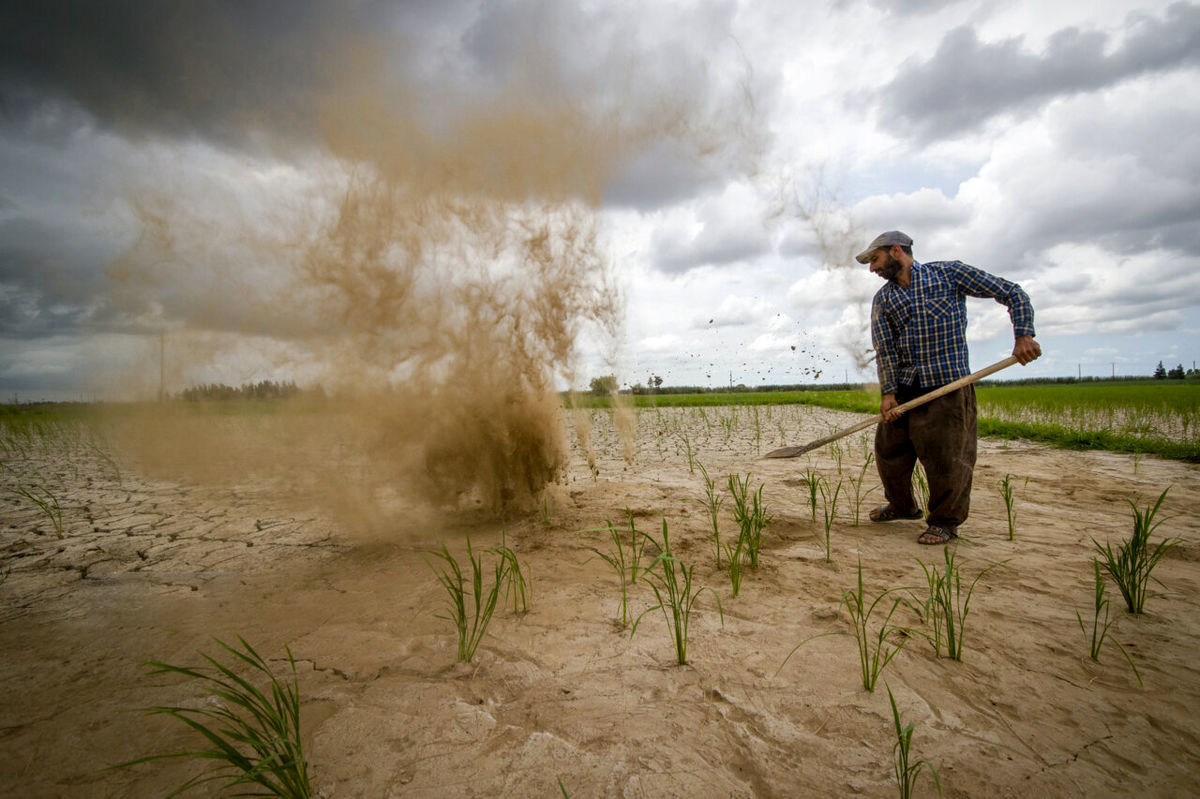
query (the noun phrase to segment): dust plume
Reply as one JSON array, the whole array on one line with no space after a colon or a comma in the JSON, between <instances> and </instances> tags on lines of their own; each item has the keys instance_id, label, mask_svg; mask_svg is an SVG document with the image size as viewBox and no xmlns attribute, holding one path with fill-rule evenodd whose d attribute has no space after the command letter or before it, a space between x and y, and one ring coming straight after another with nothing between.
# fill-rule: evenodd
<instances>
[{"instance_id":1,"label":"dust plume","mask_svg":"<svg viewBox=\"0 0 1200 799\"><path fill-rule=\"evenodd\" d=\"M246 177L253 189L232 196L225 187L140 183L131 202L142 233L111 269L113 302L148 332L166 330L173 361L168 371L184 380L240 352L242 364L321 386L326 396L268 416L235 419L183 410L161 412L125 436L145 464L205 479L254 479L341 510L364 528L386 528L390 519L417 506L481 507L496 512L532 507L562 469L566 450L559 387L573 382L576 341L584 331L614 339L620 334L621 304L596 216L606 186L634 155L661 141L695 155L714 152L714 123L689 100L664 95L653 102L588 104L510 87L473 102L438 105L412 87L387 81L379 53L366 46L332 72L337 87L321 103L321 143L307 169L256 170Z\"/></svg>"},{"instance_id":2,"label":"dust plume","mask_svg":"<svg viewBox=\"0 0 1200 799\"><path fill-rule=\"evenodd\" d=\"M794 178L785 177L778 190L776 216L789 215L800 219L811 234L817 259L823 269L840 282L841 294L849 301L836 325L836 345L852 359L857 369L863 370L874 362L875 355L870 336L870 316L873 293L854 279L859 266L855 259L864 241L863 230L848 209L827 186L821 170L815 170L805 188L798 188Z\"/></svg>"}]
</instances>

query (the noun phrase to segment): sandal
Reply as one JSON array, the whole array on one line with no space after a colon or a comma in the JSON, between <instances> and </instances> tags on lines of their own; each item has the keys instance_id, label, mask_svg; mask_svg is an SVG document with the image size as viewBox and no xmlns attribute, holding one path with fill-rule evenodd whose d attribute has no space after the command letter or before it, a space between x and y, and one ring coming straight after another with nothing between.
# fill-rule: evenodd
<instances>
[{"instance_id":1,"label":"sandal","mask_svg":"<svg viewBox=\"0 0 1200 799\"><path fill-rule=\"evenodd\" d=\"M872 522L881 523L896 520L913 520L921 518L923 513L919 508L909 513L902 513L889 503L874 509L869 513L869 517Z\"/></svg>"},{"instance_id":2,"label":"sandal","mask_svg":"<svg viewBox=\"0 0 1200 799\"><path fill-rule=\"evenodd\" d=\"M954 528L946 526L930 524L918 539L918 543L924 545L936 545L945 544L958 537Z\"/></svg>"}]
</instances>

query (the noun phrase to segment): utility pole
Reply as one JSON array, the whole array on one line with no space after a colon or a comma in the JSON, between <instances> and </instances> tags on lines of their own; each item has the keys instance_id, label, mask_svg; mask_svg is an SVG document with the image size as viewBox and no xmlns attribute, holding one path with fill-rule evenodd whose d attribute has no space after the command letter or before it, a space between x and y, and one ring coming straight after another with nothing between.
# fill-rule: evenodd
<instances>
[{"instance_id":1,"label":"utility pole","mask_svg":"<svg viewBox=\"0 0 1200 799\"><path fill-rule=\"evenodd\" d=\"M160 328L160 384L158 394L158 401L161 405L165 400L165 330Z\"/></svg>"},{"instance_id":2,"label":"utility pole","mask_svg":"<svg viewBox=\"0 0 1200 799\"><path fill-rule=\"evenodd\" d=\"M1115 378L1115 362L1112 362L1112 377Z\"/></svg>"},{"instance_id":3,"label":"utility pole","mask_svg":"<svg viewBox=\"0 0 1200 799\"><path fill-rule=\"evenodd\" d=\"M1081 364L1077 364L1077 379L1081 381Z\"/></svg>"}]
</instances>

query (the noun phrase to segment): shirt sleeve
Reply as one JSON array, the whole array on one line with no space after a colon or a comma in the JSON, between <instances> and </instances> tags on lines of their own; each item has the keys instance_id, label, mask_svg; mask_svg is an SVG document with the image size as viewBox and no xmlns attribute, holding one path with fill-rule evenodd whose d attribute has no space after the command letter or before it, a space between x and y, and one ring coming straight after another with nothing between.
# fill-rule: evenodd
<instances>
[{"instance_id":1,"label":"shirt sleeve","mask_svg":"<svg viewBox=\"0 0 1200 799\"><path fill-rule=\"evenodd\" d=\"M877 293L872 304L871 319L872 344L876 353L876 363L881 395L895 394L897 390L897 366L893 338L883 311L880 297Z\"/></svg>"},{"instance_id":2,"label":"shirt sleeve","mask_svg":"<svg viewBox=\"0 0 1200 799\"><path fill-rule=\"evenodd\" d=\"M1015 338L1024 335L1035 336L1034 311L1027 293L1017 284L961 262L953 262L952 272L958 289L965 295L982 298L990 298L1007 307L1013 327Z\"/></svg>"}]
</instances>

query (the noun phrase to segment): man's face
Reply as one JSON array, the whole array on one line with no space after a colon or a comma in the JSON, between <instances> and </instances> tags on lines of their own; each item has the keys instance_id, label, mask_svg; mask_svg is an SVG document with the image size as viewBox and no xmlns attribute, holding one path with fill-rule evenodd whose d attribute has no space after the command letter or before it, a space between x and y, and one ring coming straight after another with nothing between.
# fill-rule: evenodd
<instances>
[{"instance_id":1,"label":"man's face","mask_svg":"<svg viewBox=\"0 0 1200 799\"><path fill-rule=\"evenodd\" d=\"M870 271L887 280L895 281L902 268L902 264L892 256L890 248L881 248L874 252L869 263Z\"/></svg>"}]
</instances>

